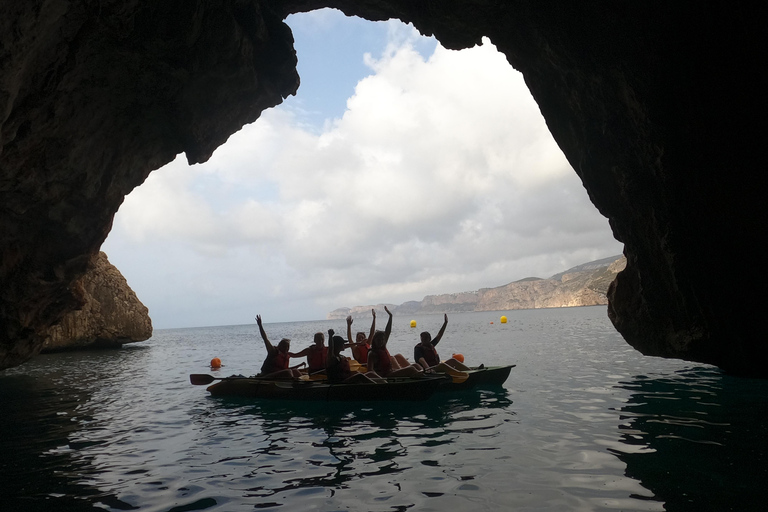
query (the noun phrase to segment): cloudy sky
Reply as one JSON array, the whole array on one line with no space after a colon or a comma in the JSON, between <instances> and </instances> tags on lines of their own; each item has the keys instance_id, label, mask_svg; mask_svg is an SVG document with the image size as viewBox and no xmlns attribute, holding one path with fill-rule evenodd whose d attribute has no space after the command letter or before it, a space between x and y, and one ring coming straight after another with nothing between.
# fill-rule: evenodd
<instances>
[{"instance_id":1,"label":"cloudy sky","mask_svg":"<svg viewBox=\"0 0 768 512\"><path fill-rule=\"evenodd\" d=\"M203 165L188 166L183 155L153 174L126 198L103 249L150 311L155 328L252 323L257 312L268 322L321 319L336 307L419 300L427 295L498 286L529 276L547 277L575 265L620 253L623 247L612 237L607 220L599 214L551 136L521 76L490 43L461 52L449 51L400 22L371 23L328 10L288 18L295 35L302 84L297 94L233 136Z\"/></svg>"}]
</instances>

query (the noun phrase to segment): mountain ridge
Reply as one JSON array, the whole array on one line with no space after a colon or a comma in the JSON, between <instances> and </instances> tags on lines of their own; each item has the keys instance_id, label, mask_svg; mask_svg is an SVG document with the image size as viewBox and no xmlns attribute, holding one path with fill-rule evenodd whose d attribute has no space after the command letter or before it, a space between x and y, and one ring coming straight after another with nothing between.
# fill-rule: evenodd
<instances>
[{"instance_id":1,"label":"mountain ridge","mask_svg":"<svg viewBox=\"0 0 768 512\"><path fill-rule=\"evenodd\" d=\"M421 301L407 301L399 305L391 304L381 304L338 308L328 313L327 319L342 319L350 315L354 318L368 317L371 309L382 310L385 305L395 314L434 314L479 311L488 311L561 307L572 307L607 304L606 293L609 285L615 277L626 265L626 257L619 255L581 264L547 278L528 277L493 288L482 288L478 290L425 296Z\"/></svg>"}]
</instances>

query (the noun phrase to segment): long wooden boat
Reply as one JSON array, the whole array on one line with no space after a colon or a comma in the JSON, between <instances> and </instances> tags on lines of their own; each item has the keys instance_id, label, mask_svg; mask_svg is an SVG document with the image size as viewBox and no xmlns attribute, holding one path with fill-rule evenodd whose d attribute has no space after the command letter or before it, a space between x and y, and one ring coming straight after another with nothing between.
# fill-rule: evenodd
<instances>
[{"instance_id":1,"label":"long wooden boat","mask_svg":"<svg viewBox=\"0 0 768 512\"><path fill-rule=\"evenodd\" d=\"M414 401L425 400L434 394L443 382L449 379L443 375L411 379L390 379L385 383L330 384L322 381L265 380L256 378L240 377L224 378L206 389L214 396L234 396L267 399L315 401Z\"/></svg>"},{"instance_id":2,"label":"long wooden boat","mask_svg":"<svg viewBox=\"0 0 768 512\"><path fill-rule=\"evenodd\" d=\"M437 390L442 392L449 391L456 391L472 389L476 387L495 386L500 386L506 381L510 374L511 369L517 365L508 365L504 366L478 367L465 372L469 375L467 379L460 382L455 379L450 380L446 379Z\"/></svg>"}]
</instances>

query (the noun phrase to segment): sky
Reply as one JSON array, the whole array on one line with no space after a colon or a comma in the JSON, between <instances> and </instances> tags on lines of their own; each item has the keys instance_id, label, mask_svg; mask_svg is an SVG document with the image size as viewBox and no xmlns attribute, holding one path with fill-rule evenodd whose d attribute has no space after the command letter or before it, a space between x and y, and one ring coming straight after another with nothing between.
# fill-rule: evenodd
<instances>
[{"instance_id":1,"label":"sky","mask_svg":"<svg viewBox=\"0 0 768 512\"><path fill-rule=\"evenodd\" d=\"M421 300L424 296L499 286L527 277L548 277L575 265L622 253L622 245L613 238L607 221L590 202L582 184L553 139L522 78L488 40L473 49L450 51L401 22L368 22L328 9L287 18L295 36L301 82L298 93L230 137L206 163L189 166L184 155L154 173L128 196L115 217L113 228L102 249L148 308L155 328L250 324L258 312L266 322L319 320L338 307Z\"/></svg>"}]
</instances>

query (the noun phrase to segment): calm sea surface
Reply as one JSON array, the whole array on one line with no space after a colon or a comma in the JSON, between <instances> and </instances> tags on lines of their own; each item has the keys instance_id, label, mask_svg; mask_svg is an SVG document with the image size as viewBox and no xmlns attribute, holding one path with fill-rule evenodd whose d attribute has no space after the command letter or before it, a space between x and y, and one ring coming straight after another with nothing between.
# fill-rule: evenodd
<instances>
[{"instance_id":1,"label":"calm sea surface","mask_svg":"<svg viewBox=\"0 0 768 512\"><path fill-rule=\"evenodd\" d=\"M608 322L604 307L453 314L438 352L444 356L461 351L469 364L517 364L504 387L437 396L423 403L319 404L210 398L204 386L190 386L189 373L209 373L210 358L219 357L226 366L214 375L256 374L265 354L255 325L156 331L152 340L115 350L41 356L22 367L0 372L2 419L0 423L1 511L135 510L164 512L281 510L300 511L462 511L533 510L566 511L619 510L768 511L768 382L726 376L713 367L641 356L624 342ZM291 338L294 351L309 345L314 331L345 330L343 320L265 324L271 339ZM417 316L418 329L409 329L410 318L396 318L390 348L410 358L420 330L438 331L443 316ZM358 319L353 327L367 330L368 323ZM506 314L510 323L499 324L500 314Z\"/></svg>"}]
</instances>

